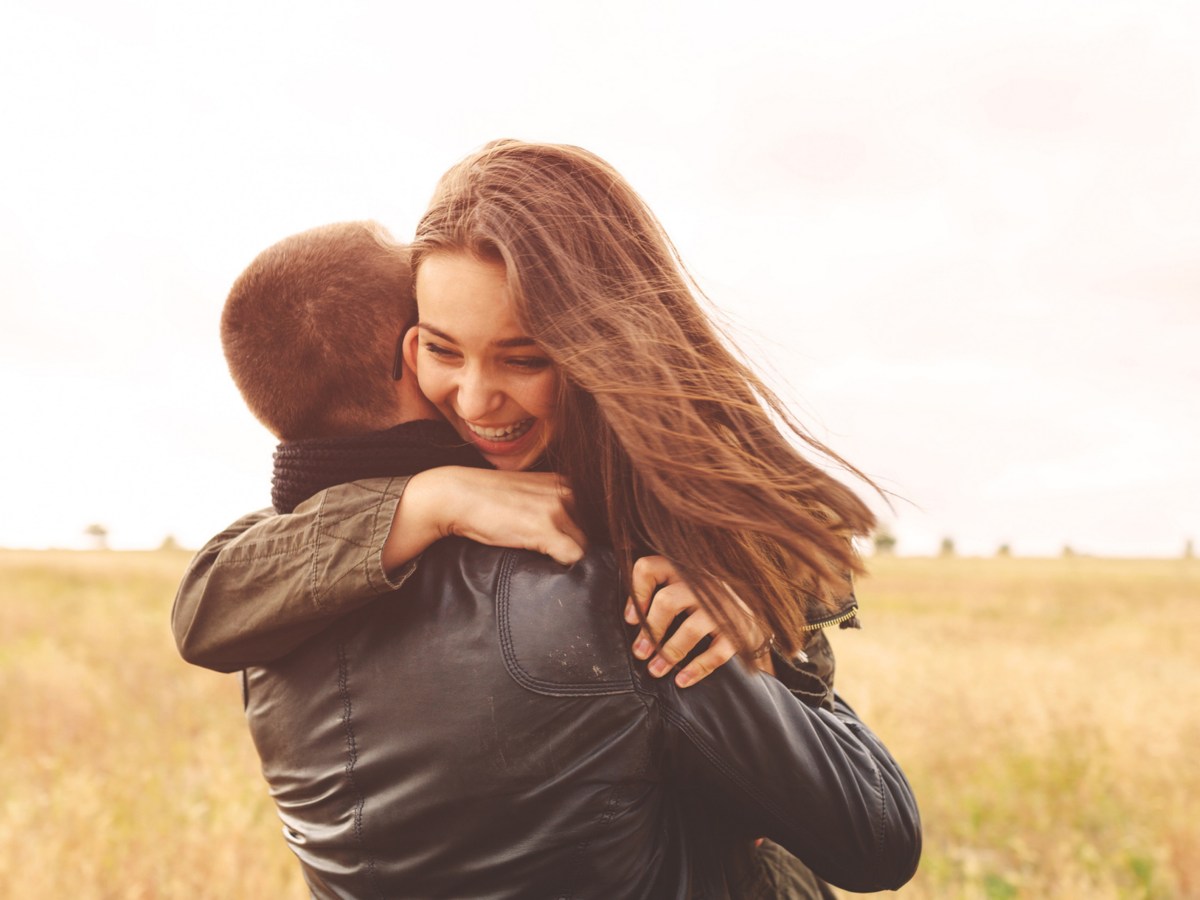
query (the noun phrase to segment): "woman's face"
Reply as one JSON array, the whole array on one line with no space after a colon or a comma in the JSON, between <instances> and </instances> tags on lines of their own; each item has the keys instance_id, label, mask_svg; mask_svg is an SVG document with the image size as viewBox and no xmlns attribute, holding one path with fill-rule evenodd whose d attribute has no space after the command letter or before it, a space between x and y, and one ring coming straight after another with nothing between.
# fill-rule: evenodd
<instances>
[{"instance_id":1,"label":"woman's face","mask_svg":"<svg viewBox=\"0 0 1200 900\"><path fill-rule=\"evenodd\" d=\"M542 454L553 432L558 375L552 363L518 324L502 263L477 259L469 253L445 251L429 255L420 263L415 282L420 322L405 335L405 356L416 373L421 390L464 439L474 445L491 464L502 470L526 469Z\"/></svg>"}]
</instances>

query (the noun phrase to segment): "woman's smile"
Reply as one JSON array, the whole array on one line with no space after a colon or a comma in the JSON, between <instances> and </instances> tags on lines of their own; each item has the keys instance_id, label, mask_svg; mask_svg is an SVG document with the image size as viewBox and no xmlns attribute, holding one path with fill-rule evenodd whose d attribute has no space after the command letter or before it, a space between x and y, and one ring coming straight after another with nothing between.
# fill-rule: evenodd
<instances>
[{"instance_id":1,"label":"woman's smile","mask_svg":"<svg viewBox=\"0 0 1200 900\"><path fill-rule=\"evenodd\" d=\"M528 432L535 422L534 418L527 418L515 424L504 427L494 427L478 426L468 422L464 422L465 426L479 438L496 442L507 442L517 440Z\"/></svg>"},{"instance_id":2,"label":"woman's smile","mask_svg":"<svg viewBox=\"0 0 1200 900\"><path fill-rule=\"evenodd\" d=\"M476 426L459 418L456 429L490 462L499 469L522 469L533 463L544 449L546 442L543 438L542 419L527 418L505 428Z\"/></svg>"}]
</instances>

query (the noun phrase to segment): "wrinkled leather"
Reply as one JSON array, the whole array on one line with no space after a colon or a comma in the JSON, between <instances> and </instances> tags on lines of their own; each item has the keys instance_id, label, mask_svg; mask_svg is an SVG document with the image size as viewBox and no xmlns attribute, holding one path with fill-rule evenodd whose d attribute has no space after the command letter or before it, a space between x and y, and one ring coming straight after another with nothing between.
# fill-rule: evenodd
<instances>
[{"instance_id":1,"label":"wrinkled leather","mask_svg":"<svg viewBox=\"0 0 1200 900\"><path fill-rule=\"evenodd\" d=\"M288 841L300 860L314 897L671 898L726 896L724 856L763 834L804 860L818 875L836 885L860 892L896 888L912 877L921 849L920 823L911 790L889 752L839 699L833 712L808 706L779 681L732 662L686 691L648 676L627 650L632 636L623 622L612 555L596 549L568 570L537 554L446 539L430 549L403 588L353 612L273 665L246 670L247 716Z\"/></svg>"}]
</instances>

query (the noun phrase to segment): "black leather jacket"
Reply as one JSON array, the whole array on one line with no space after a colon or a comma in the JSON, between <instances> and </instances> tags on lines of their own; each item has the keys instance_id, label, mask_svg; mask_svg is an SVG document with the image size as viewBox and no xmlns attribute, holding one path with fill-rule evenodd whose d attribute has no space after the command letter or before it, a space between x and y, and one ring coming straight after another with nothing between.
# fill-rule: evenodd
<instances>
[{"instance_id":1,"label":"black leather jacket","mask_svg":"<svg viewBox=\"0 0 1200 900\"><path fill-rule=\"evenodd\" d=\"M320 898L722 898L737 856L757 835L771 837L834 885L861 892L897 888L912 876L920 854L921 831L913 793L887 750L839 698L830 709L809 707L803 694L824 691L795 671L793 688L733 661L686 691L647 675L631 656L611 554L594 550L569 570L535 553L487 547L455 539L432 546L402 589L357 609L271 665L246 670L248 720L289 844L301 861L313 895Z\"/></svg>"}]
</instances>

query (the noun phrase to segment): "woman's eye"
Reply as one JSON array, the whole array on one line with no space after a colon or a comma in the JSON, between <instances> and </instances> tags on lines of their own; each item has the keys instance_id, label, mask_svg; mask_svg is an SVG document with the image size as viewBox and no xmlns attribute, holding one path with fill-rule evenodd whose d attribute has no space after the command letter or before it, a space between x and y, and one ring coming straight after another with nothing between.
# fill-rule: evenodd
<instances>
[{"instance_id":1,"label":"woman's eye","mask_svg":"<svg viewBox=\"0 0 1200 900\"><path fill-rule=\"evenodd\" d=\"M436 357L443 358L450 358L456 355L452 350L431 342L424 342L425 351Z\"/></svg>"},{"instance_id":2,"label":"woman's eye","mask_svg":"<svg viewBox=\"0 0 1200 900\"><path fill-rule=\"evenodd\" d=\"M508 364L519 369L531 371L537 371L542 370L550 366L551 362L548 358L542 357L520 357L508 359Z\"/></svg>"}]
</instances>

